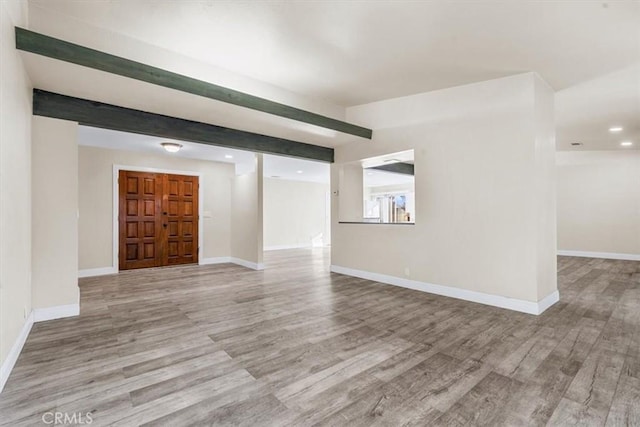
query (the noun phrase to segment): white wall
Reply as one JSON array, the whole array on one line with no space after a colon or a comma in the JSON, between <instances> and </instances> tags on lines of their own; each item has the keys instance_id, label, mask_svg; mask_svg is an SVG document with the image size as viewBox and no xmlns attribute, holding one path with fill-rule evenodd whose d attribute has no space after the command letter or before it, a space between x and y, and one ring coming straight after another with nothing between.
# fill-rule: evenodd
<instances>
[{"instance_id":1,"label":"white wall","mask_svg":"<svg viewBox=\"0 0 640 427\"><path fill-rule=\"evenodd\" d=\"M196 160L163 155L80 146L79 151L79 204L80 208L79 231L79 269L83 270L111 267L113 262L113 165L156 168L161 169L198 172L202 174L200 183L204 193L201 203L205 214L203 220L203 258L228 257L231 251L230 215L231 183L235 172L233 164Z\"/></svg>"},{"instance_id":2,"label":"white wall","mask_svg":"<svg viewBox=\"0 0 640 427\"><path fill-rule=\"evenodd\" d=\"M25 313L31 312L31 281L30 277L31 265L31 84L27 76L20 57L15 49L14 25L24 25L26 21L26 2L16 1L1 1L0 6L0 237L0 361L3 365L25 322Z\"/></svg>"},{"instance_id":3,"label":"white wall","mask_svg":"<svg viewBox=\"0 0 640 427\"><path fill-rule=\"evenodd\" d=\"M77 123L63 120L34 116L32 120L32 242L32 300L34 309L75 305L79 304L79 290L77 282L78 262L78 170Z\"/></svg>"},{"instance_id":4,"label":"white wall","mask_svg":"<svg viewBox=\"0 0 640 427\"><path fill-rule=\"evenodd\" d=\"M364 198L363 169L361 165L358 161L357 163L352 163L342 164L337 167L338 172L338 185L337 190L340 197L340 202L338 205L338 217L340 221L347 222L359 222L363 221L364 207Z\"/></svg>"},{"instance_id":5,"label":"white wall","mask_svg":"<svg viewBox=\"0 0 640 427\"><path fill-rule=\"evenodd\" d=\"M338 188L339 167L342 163L415 148L415 181L417 221L415 225L340 224L336 221L341 197L332 198L332 265L345 268L458 289L465 295L472 295L467 291L496 296L508 306L514 305L500 297L515 299L529 307L556 291L555 257L553 152L553 99L551 89L533 73L520 75L350 108L346 119L375 129L372 142L342 145L336 151L336 163L332 167L332 192Z\"/></svg>"},{"instance_id":6,"label":"white wall","mask_svg":"<svg viewBox=\"0 0 640 427\"><path fill-rule=\"evenodd\" d=\"M231 255L233 260L250 268L263 269L263 154L256 154L256 167L254 171L246 174L235 176L233 180L232 189L231 206L232 210L231 217L231 231L233 237L231 243Z\"/></svg>"},{"instance_id":7,"label":"white wall","mask_svg":"<svg viewBox=\"0 0 640 427\"><path fill-rule=\"evenodd\" d=\"M560 251L585 252L595 255L614 256L626 255L630 258L640 259L640 151L591 151L577 152L561 151L556 154L558 181L557 210L558 226L558 247Z\"/></svg>"},{"instance_id":8,"label":"white wall","mask_svg":"<svg viewBox=\"0 0 640 427\"><path fill-rule=\"evenodd\" d=\"M534 204L536 211L537 222L536 227L536 247L538 299L539 300L557 291L557 266L555 254L557 253L556 189L557 181L556 177L555 154L556 150L555 127L554 91L545 81L536 76L534 80L534 163L535 197Z\"/></svg>"},{"instance_id":9,"label":"white wall","mask_svg":"<svg viewBox=\"0 0 640 427\"><path fill-rule=\"evenodd\" d=\"M264 244L265 250L312 246L313 239L322 235L322 245L329 245L330 237L326 225L328 184L269 178L264 177Z\"/></svg>"}]
</instances>

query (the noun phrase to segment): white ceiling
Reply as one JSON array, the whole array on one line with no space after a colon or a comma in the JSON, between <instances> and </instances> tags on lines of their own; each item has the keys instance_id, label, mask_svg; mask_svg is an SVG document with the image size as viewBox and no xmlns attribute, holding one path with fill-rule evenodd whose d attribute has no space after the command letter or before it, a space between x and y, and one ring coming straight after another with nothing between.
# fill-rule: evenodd
<instances>
[{"instance_id":1,"label":"white ceiling","mask_svg":"<svg viewBox=\"0 0 640 427\"><path fill-rule=\"evenodd\" d=\"M364 170L363 185L365 188L372 187L388 186L392 185L415 184L415 177L412 175L401 174L388 172L377 170Z\"/></svg>"},{"instance_id":2,"label":"white ceiling","mask_svg":"<svg viewBox=\"0 0 640 427\"><path fill-rule=\"evenodd\" d=\"M359 162L363 168L370 168L378 166L385 165L391 163L397 163L401 162L414 164L414 150L406 150L401 152L391 153L379 156L364 159Z\"/></svg>"},{"instance_id":3,"label":"white ceiling","mask_svg":"<svg viewBox=\"0 0 640 427\"><path fill-rule=\"evenodd\" d=\"M558 92L555 96L557 149L582 151L587 150L640 150L640 64L576 85ZM622 126L624 131L616 133L609 132L609 127ZM634 142L632 147L623 147L619 144L624 141ZM573 142L584 144L577 147L570 146Z\"/></svg>"},{"instance_id":4,"label":"white ceiling","mask_svg":"<svg viewBox=\"0 0 640 427\"><path fill-rule=\"evenodd\" d=\"M78 126L78 144L82 146L88 146L119 150L146 152L171 157L179 157L235 164L237 175L255 171L255 154L251 152L195 143L110 130L83 126ZM287 180L325 183L329 184L329 164L325 163L271 155L264 155L263 166L263 176L268 177L276 177ZM169 153L160 145L164 142L176 142L183 146L178 153Z\"/></svg>"},{"instance_id":5,"label":"white ceiling","mask_svg":"<svg viewBox=\"0 0 640 427\"><path fill-rule=\"evenodd\" d=\"M60 38L336 118L343 119L346 106L449 87L529 71L538 72L556 91L557 149L562 150L640 149L640 2L629 0L614 1L328 1L164 1L130 0L125 1L29 0L29 28ZM368 142L345 134L31 54L23 54L34 87L147 111L330 147L355 141ZM625 127L624 133L611 135L607 129L615 124ZM634 142L632 148L619 147L622 139ZM570 142L583 142L583 147L571 147Z\"/></svg>"},{"instance_id":6,"label":"white ceiling","mask_svg":"<svg viewBox=\"0 0 640 427\"><path fill-rule=\"evenodd\" d=\"M216 125L299 142L329 147L335 147L361 138L327 129L210 99L120 76L25 52L23 58L33 86L40 89L84 99L94 100L133 109Z\"/></svg>"},{"instance_id":7,"label":"white ceiling","mask_svg":"<svg viewBox=\"0 0 640 427\"><path fill-rule=\"evenodd\" d=\"M280 156L268 155L264 155L263 166L263 176L270 178L274 178L288 180L312 182L329 184L330 178L330 165L327 163L304 160Z\"/></svg>"},{"instance_id":8,"label":"white ceiling","mask_svg":"<svg viewBox=\"0 0 640 427\"><path fill-rule=\"evenodd\" d=\"M30 4L49 9L81 21L233 71L299 93L347 106L439 89L535 70L557 91L631 65L639 59L640 1L608 1L380 1L158 1L138 0L116 1L31 0Z\"/></svg>"},{"instance_id":9,"label":"white ceiling","mask_svg":"<svg viewBox=\"0 0 640 427\"><path fill-rule=\"evenodd\" d=\"M203 160L238 164L236 171L239 175L255 169L254 163L255 155L251 152L195 143L117 131L84 126L78 126L78 145L128 151L147 152L170 157L180 157ZM183 146L178 153L168 153L160 144L164 142L176 142ZM225 155L232 155L232 159L226 158Z\"/></svg>"}]
</instances>

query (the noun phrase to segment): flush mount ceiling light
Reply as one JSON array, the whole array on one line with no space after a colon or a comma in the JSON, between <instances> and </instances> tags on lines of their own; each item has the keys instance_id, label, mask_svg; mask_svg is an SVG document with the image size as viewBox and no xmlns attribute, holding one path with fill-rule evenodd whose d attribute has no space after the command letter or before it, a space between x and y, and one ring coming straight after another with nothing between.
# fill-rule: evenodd
<instances>
[{"instance_id":1,"label":"flush mount ceiling light","mask_svg":"<svg viewBox=\"0 0 640 427\"><path fill-rule=\"evenodd\" d=\"M625 141L620 143L621 146L631 146L634 144L630 141Z\"/></svg>"},{"instance_id":2,"label":"flush mount ceiling light","mask_svg":"<svg viewBox=\"0 0 640 427\"><path fill-rule=\"evenodd\" d=\"M296 173L301 174L304 172L301 170L297 170Z\"/></svg>"},{"instance_id":3,"label":"flush mount ceiling light","mask_svg":"<svg viewBox=\"0 0 640 427\"><path fill-rule=\"evenodd\" d=\"M162 147L168 152L173 153L178 152L182 147L182 145L177 143L170 143L166 142L168 143L161 143Z\"/></svg>"},{"instance_id":4,"label":"flush mount ceiling light","mask_svg":"<svg viewBox=\"0 0 640 427\"><path fill-rule=\"evenodd\" d=\"M609 128L609 132L613 132L613 133L617 132L621 132L623 129L623 127L619 126L614 126Z\"/></svg>"},{"instance_id":5,"label":"flush mount ceiling light","mask_svg":"<svg viewBox=\"0 0 640 427\"><path fill-rule=\"evenodd\" d=\"M233 157L233 155L230 155L228 154L224 156L226 159L232 159Z\"/></svg>"}]
</instances>

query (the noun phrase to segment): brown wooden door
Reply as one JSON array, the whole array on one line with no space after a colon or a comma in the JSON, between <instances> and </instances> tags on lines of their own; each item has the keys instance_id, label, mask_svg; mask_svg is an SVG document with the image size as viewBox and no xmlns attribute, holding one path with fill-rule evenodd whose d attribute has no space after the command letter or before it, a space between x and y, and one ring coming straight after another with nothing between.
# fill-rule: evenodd
<instances>
[{"instance_id":1,"label":"brown wooden door","mask_svg":"<svg viewBox=\"0 0 640 427\"><path fill-rule=\"evenodd\" d=\"M198 177L140 172L120 171L119 178L119 268L122 270L193 263L198 263Z\"/></svg>"},{"instance_id":2,"label":"brown wooden door","mask_svg":"<svg viewBox=\"0 0 640 427\"><path fill-rule=\"evenodd\" d=\"M164 182L163 207L164 224L166 232L166 252L164 250L163 265L172 265L194 263L198 263L198 177L179 175L164 175Z\"/></svg>"},{"instance_id":3,"label":"brown wooden door","mask_svg":"<svg viewBox=\"0 0 640 427\"><path fill-rule=\"evenodd\" d=\"M161 244L162 228L162 219L161 215L163 184L162 176L151 173L121 171L119 177L119 239L120 243L119 254L119 266L121 270L138 268L153 267L160 265L162 252Z\"/></svg>"}]
</instances>

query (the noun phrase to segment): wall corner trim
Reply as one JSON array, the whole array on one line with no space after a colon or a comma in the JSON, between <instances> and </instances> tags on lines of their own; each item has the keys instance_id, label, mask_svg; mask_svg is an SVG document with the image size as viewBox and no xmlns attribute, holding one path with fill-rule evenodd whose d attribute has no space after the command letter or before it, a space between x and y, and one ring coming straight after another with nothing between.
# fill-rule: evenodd
<instances>
[{"instance_id":1,"label":"wall corner trim","mask_svg":"<svg viewBox=\"0 0 640 427\"><path fill-rule=\"evenodd\" d=\"M492 306L535 315L539 315L552 305L559 300L559 292L556 291L537 302L523 300L478 292L449 286L439 285L371 272L348 268L335 265L331 265L330 270L331 272L365 279L377 282L429 293L463 300Z\"/></svg>"},{"instance_id":2,"label":"wall corner trim","mask_svg":"<svg viewBox=\"0 0 640 427\"><path fill-rule=\"evenodd\" d=\"M308 242L310 243L297 244L285 245L276 245L272 246L264 247L264 251L272 251L283 250L296 249L311 248L313 247L312 242Z\"/></svg>"},{"instance_id":3,"label":"wall corner trim","mask_svg":"<svg viewBox=\"0 0 640 427\"><path fill-rule=\"evenodd\" d=\"M200 259L199 264L200 265L211 265L216 264L231 263L231 257L225 256L227 257L215 257Z\"/></svg>"},{"instance_id":4,"label":"wall corner trim","mask_svg":"<svg viewBox=\"0 0 640 427\"><path fill-rule=\"evenodd\" d=\"M79 308L79 304L71 304L67 305L63 305L45 308L33 309L33 321L36 322L51 320L69 317L78 316L80 311Z\"/></svg>"},{"instance_id":5,"label":"wall corner trim","mask_svg":"<svg viewBox=\"0 0 640 427\"><path fill-rule=\"evenodd\" d=\"M0 391L1 393L20 354L29 334L34 322L34 312L32 311L26 320L17 338L6 357L0 368Z\"/></svg>"},{"instance_id":6,"label":"wall corner trim","mask_svg":"<svg viewBox=\"0 0 640 427\"><path fill-rule=\"evenodd\" d=\"M12 371L25 344L34 323L37 322L75 316L79 315L79 304L71 304L69 305L57 306L46 308L32 310L25 322L19 334L10 350L0 368L0 393L1 393Z\"/></svg>"},{"instance_id":7,"label":"wall corner trim","mask_svg":"<svg viewBox=\"0 0 640 427\"><path fill-rule=\"evenodd\" d=\"M238 258L225 256L227 257L221 257L205 258L200 261L198 265L210 265L219 264L230 263L242 266L250 269L257 270L264 270L264 264L252 262Z\"/></svg>"},{"instance_id":8,"label":"wall corner trim","mask_svg":"<svg viewBox=\"0 0 640 427\"><path fill-rule=\"evenodd\" d=\"M541 314L554 304L559 301L559 292L560 291L556 290L542 299L537 303L538 307L538 313L536 314Z\"/></svg>"},{"instance_id":9,"label":"wall corner trim","mask_svg":"<svg viewBox=\"0 0 640 427\"><path fill-rule=\"evenodd\" d=\"M257 263L245 260L239 258L231 257L230 259L232 263L251 269L256 270L264 270L264 264L262 263Z\"/></svg>"},{"instance_id":10,"label":"wall corner trim","mask_svg":"<svg viewBox=\"0 0 640 427\"><path fill-rule=\"evenodd\" d=\"M570 250L558 250L556 255L563 256L580 257L608 259L617 260L640 261L640 254L627 254L621 253L599 252L580 251Z\"/></svg>"},{"instance_id":11,"label":"wall corner trim","mask_svg":"<svg viewBox=\"0 0 640 427\"><path fill-rule=\"evenodd\" d=\"M118 269L111 266L107 267L78 270L78 278L93 277L98 276L109 275L118 273Z\"/></svg>"}]
</instances>

